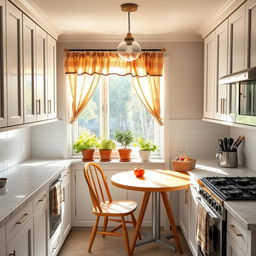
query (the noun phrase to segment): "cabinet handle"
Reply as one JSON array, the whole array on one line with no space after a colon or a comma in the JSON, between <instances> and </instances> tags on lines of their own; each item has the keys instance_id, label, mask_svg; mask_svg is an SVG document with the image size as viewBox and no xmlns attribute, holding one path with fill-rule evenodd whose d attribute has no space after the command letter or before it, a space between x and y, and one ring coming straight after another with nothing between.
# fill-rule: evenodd
<instances>
[{"instance_id":1,"label":"cabinet handle","mask_svg":"<svg viewBox=\"0 0 256 256\"><path fill-rule=\"evenodd\" d=\"M188 189L186 189L185 192L185 204L189 203L188 202Z\"/></svg>"},{"instance_id":2,"label":"cabinet handle","mask_svg":"<svg viewBox=\"0 0 256 256\"><path fill-rule=\"evenodd\" d=\"M62 191L62 202L65 202L65 188L63 188Z\"/></svg>"},{"instance_id":3,"label":"cabinet handle","mask_svg":"<svg viewBox=\"0 0 256 256\"><path fill-rule=\"evenodd\" d=\"M25 213L23 217L18 221L17 220L16 224L21 224L28 218L29 214L27 213Z\"/></svg>"},{"instance_id":4,"label":"cabinet handle","mask_svg":"<svg viewBox=\"0 0 256 256\"><path fill-rule=\"evenodd\" d=\"M227 109L226 100L227 99L223 98L223 110L224 114L227 114Z\"/></svg>"},{"instance_id":5,"label":"cabinet handle","mask_svg":"<svg viewBox=\"0 0 256 256\"><path fill-rule=\"evenodd\" d=\"M38 200L38 202L42 202L46 199L47 195L45 193L42 198Z\"/></svg>"},{"instance_id":6,"label":"cabinet handle","mask_svg":"<svg viewBox=\"0 0 256 256\"><path fill-rule=\"evenodd\" d=\"M240 237L244 236L240 233L239 233L235 226L236 225L230 225L230 229L234 232L236 236Z\"/></svg>"},{"instance_id":7,"label":"cabinet handle","mask_svg":"<svg viewBox=\"0 0 256 256\"><path fill-rule=\"evenodd\" d=\"M40 99L36 100L36 114L39 114L37 115L41 114L41 108Z\"/></svg>"},{"instance_id":8,"label":"cabinet handle","mask_svg":"<svg viewBox=\"0 0 256 256\"><path fill-rule=\"evenodd\" d=\"M52 103L51 105L51 100L48 100L48 114L52 113L51 107Z\"/></svg>"},{"instance_id":9,"label":"cabinet handle","mask_svg":"<svg viewBox=\"0 0 256 256\"><path fill-rule=\"evenodd\" d=\"M223 114L223 98L221 98L220 101L220 106L221 104L220 109L220 114Z\"/></svg>"},{"instance_id":10,"label":"cabinet handle","mask_svg":"<svg viewBox=\"0 0 256 256\"><path fill-rule=\"evenodd\" d=\"M16 255L16 251L15 250L11 253L9 253L9 256L15 256Z\"/></svg>"}]
</instances>

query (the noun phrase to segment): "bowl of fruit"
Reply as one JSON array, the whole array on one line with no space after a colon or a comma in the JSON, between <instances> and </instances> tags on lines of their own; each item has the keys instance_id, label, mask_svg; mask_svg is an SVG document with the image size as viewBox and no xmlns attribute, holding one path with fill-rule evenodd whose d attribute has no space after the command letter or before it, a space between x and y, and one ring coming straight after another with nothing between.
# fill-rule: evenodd
<instances>
[{"instance_id":1,"label":"bowl of fruit","mask_svg":"<svg viewBox=\"0 0 256 256\"><path fill-rule=\"evenodd\" d=\"M171 161L172 163L172 169L176 171L193 171L191 170L195 169L196 159L194 159L186 155L182 155L177 157Z\"/></svg>"},{"instance_id":2,"label":"bowl of fruit","mask_svg":"<svg viewBox=\"0 0 256 256\"><path fill-rule=\"evenodd\" d=\"M133 172L134 170L134 176L135 174L136 178L140 178L144 176L145 172L146 171L142 168L134 168Z\"/></svg>"}]
</instances>

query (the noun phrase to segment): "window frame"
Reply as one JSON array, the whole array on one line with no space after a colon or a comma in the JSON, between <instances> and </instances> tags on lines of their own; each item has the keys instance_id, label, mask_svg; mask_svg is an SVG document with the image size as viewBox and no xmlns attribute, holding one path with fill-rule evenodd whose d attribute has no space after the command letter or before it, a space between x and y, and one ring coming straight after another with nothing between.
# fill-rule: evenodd
<instances>
[{"instance_id":1,"label":"window frame","mask_svg":"<svg viewBox=\"0 0 256 256\"><path fill-rule=\"evenodd\" d=\"M101 76L99 83L97 86L102 86L103 88L99 90L100 92L100 100L101 104L100 111L100 118L101 122L100 133L103 137L108 138L109 138L109 86L110 76ZM158 137L159 135L159 153L153 152L155 153L151 154L151 159L164 159L165 151L164 136L165 138L165 130L164 126L159 126ZM80 154L75 152L72 147L73 143L77 139L79 135L78 124L78 120L77 120L72 124L71 131L71 153L72 157L78 158L79 157L80 159ZM130 147L133 149L131 157L134 159L139 158L136 148L137 147ZM117 150L116 150L112 152L112 159L116 159L120 157L119 156ZM165 95L165 78L162 79L163 87L163 95ZM100 158L99 152L97 150L94 155L96 160ZM161 106L164 111L164 107L165 101L163 98L163 106ZM104 85L100 85L101 82Z\"/></svg>"}]
</instances>

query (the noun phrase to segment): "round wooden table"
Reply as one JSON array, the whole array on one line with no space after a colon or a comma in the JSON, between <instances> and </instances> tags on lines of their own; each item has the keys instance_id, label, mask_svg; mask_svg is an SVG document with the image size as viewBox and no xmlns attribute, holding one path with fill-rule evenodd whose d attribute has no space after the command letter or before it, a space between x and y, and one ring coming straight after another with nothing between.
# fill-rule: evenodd
<instances>
[{"instance_id":1,"label":"round wooden table","mask_svg":"<svg viewBox=\"0 0 256 256\"><path fill-rule=\"evenodd\" d=\"M153 234L152 239L147 241L143 241L136 245L145 244L151 242L158 242L171 248L172 248L170 244L163 240L161 240L160 227L160 193L162 198L166 211L171 227L172 233L175 240L176 248L178 253L182 253L182 250L173 215L171 206L168 197L167 192L180 190L187 189L190 185L189 175L185 173L167 170L145 170L145 175L141 178L136 178L133 171L121 172L112 176L111 181L113 185L120 188L125 189L144 192L143 200L133 237L131 247L131 253L133 253L144 216L148 203L151 193L153 194L152 200L153 206L153 214L152 218Z\"/></svg>"}]
</instances>

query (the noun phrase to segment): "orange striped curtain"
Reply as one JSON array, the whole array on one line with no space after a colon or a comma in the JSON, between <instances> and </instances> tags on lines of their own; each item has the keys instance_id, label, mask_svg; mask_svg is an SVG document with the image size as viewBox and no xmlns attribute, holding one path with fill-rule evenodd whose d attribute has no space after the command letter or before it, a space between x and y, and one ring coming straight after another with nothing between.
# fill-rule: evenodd
<instances>
[{"instance_id":1,"label":"orange striped curtain","mask_svg":"<svg viewBox=\"0 0 256 256\"><path fill-rule=\"evenodd\" d=\"M133 82L137 93L147 110L151 113L161 126L163 124L160 115L160 102L159 98L160 92L160 78L163 74L163 52L143 52L137 60L129 62L124 61L118 56L117 52L78 51L67 51L65 62L65 73L67 74L70 86L72 99L72 116L70 122L73 123L83 111L87 105L97 86L100 76L117 75L122 76L131 75L133 78Z\"/></svg>"}]
</instances>

